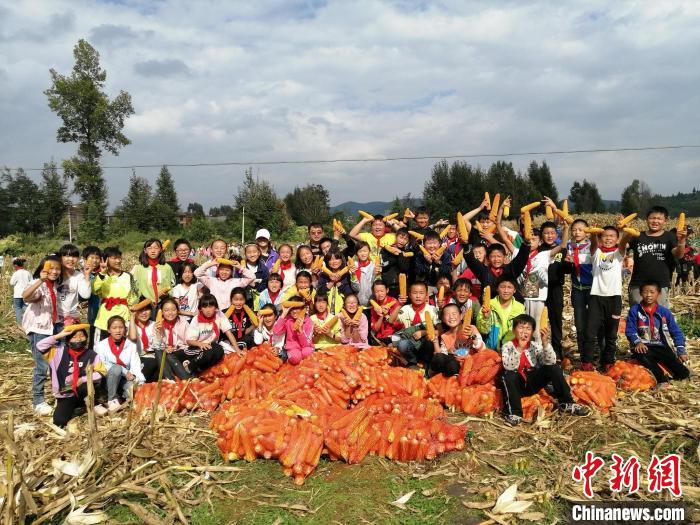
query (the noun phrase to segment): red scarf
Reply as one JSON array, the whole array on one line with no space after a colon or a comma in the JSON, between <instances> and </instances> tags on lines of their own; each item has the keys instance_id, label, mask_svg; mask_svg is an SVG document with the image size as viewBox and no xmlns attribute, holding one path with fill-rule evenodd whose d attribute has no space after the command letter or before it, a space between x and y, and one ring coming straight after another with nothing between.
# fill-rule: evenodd
<instances>
[{"instance_id":1,"label":"red scarf","mask_svg":"<svg viewBox=\"0 0 700 525\"><path fill-rule=\"evenodd\" d=\"M527 356L526 351L529 347L529 345L521 350L520 359L518 368L518 372L524 380L527 380L525 372L527 368L528 369L532 367L532 364ZM513 338L512 342L517 349L519 346L517 338Z\"/></svg>"},{"instance_id":2,"label":"red scarf","mask_svg":"<svg viewBox=\"0 0 700 525\"><path fill-rule=\"evenodd\" d=\"M154 302L157 302L159 297L158 288L158 260L149 258L148 263L151 269L151 274L150 278L152 287L154 292Z\"/></svg>"},{"instance_id":3,"label":"red scarf","mask_svg":"<svg viewBox=\"0 0 700 525\"><path fill-rule=\"evenodd\" d=\"M497 268L491 267L489 267L491 272L495 277L499 278L502 274L504 270L504 268L502 267Z\"/></svg>"},{"instance_id":4,"label":"red scarf","mask_svg":"<svg viewBox=\"0 0 700 525\"><path fill-rule=\"evenodd\" d=\"M268 294L270 298L270 302L274 305L277 299L281 292L281 290L275 293L273 293L268 290Z\"/></svg>"},{"instance_id":5,"label":"red scarf","mask_svg":"<svg viewBox=\"0 0 700 525\"><path fill-rule=\"evenodd\" d=\"M612 247L607 248L603 246L598 246L598 248L601 252L606 253L610 253L615 251L619 249L619 248L617 245Z\"/></svg>"},{"instance_id":6,"label":"red scarf","mask_svg":"<svg viewBox=\"0 0 700 525\"><path fill-rule=\"evenodd\" d=\"M86 350L74 350L68 347L68 352L72 360L73 367L72 376L72 389L75 394L77 394L77 388L79 377L80 369L78 357Z\"/></svg>"},{"instance_id":7,"label":"red scarf","mask_svg":"<svg viewBox=\"0 0 700 525\"><path fill-rule=\"evenodd\" d=\"M446 250L453 245L456 245L459 241L459 236L455 236L453 239L447 238L444 243L446 247ZM456 249L454 255L458 254L457 253L457 250Z\"/></svg>"},{"instance_id":8,"label":"red scarf","mask_svg":"<svg viewBox=\"0 0 700 525\"><path fill-rule=\"evenodd\" d=\"M176 262L189 263L193 263L195 262L194 259L188 258L187 259L183 261L177 257L173 257L169 262Z\"/></svg>"},{"instance_id":9,"label":"red scarf","mask_svg":"<svg viewBox=\"0 0 700 525\"><path fill-rule=\"evenodd\" d=\"M372 261L368 259L368 260L363 262L358 260L357 263L356 276L358 281L362 280L361 279L362 272L362 268L364 268L368 266L371 262Z\"/></svg>"},{"instance_id":10,"label":"red scarf","mask_svg":"<svg viewBox=\"0 0 700 525\"><path fill-rule=\"evenodd\" d=\"M412 322L412 325L416 325L422 323L421 316L420 317L421 312L425 309L426 305L424 302L423 306L422 304L418 310L415 306L411 304L411 308L413 309L414 315Z\"/></svg>"},{"instance_id":11,"label":"red scarf","mask_svg":"<svg viewBox=\"0 0 700 525\"><path fill-rule=\"evenodd\" d=\"M121 305L127 305L127 301L125 298L111 297L107 297L102 299L102 303L105 306L106 310L111 311L114 306Z\"/></svg>"},{"instance_id":12,"label":"red scarf","mask_svg":"<svg viewBox=\"0 0 700 525\"><path fill-rule=\"evenodd\" d=\"M244 310L241 309L238 316L236 310L233 310L231 316L231 320L236 331L236 339L242 338L243 334L243 325L245 314Z\"/></svg>"},{"instance_id":13,"label":"red scarf","mask_svg":"<svg viewBox=\"0 0 700 525\"><path fill-rule=\"evenodd\" d=\"M290 261L287 263L280 261L280 267L279 269L281 278L284 284L285 276L285 270L290 270L292 265L292 262Z\"/></svg>"},{"instance_id":14,"label":"red scarf","mask_svg":"<svg viewBox=\"0 0 700 525\"><path fill-rule=\"evenodd\" d=\"M57 300L55 290L55 285L54 281L46 280L45 283L49 292L51 298L52 308L52 323L56 323L58 318L57 307Z\"/></svg>"},{"instance_id":15,"label":"red scarf","mask_svg":"<svg viewBox=\"0 0 700 525\"><path fill-rule=\"evenodd\" d=\"M535 250L536 251L530 251L527 262L525 271L526 275L529 275L532 269L533 263L534 258L539 254L539 252Z\"/></svg>"},{"instance_id":16,"label":"red scarf","mask_svg":"<svg viewBox=\"0 0 700 525\"><path fill-rule=\"evenodd\" d=\"M149 341L148 337L146 333L146 327L149 325L143 325L141 324L137 321L136 323L137 327L141 328L141 332L142 350L144 353L149 347Z\"/></svg>"},{"instance_id":17,"label":"red scarf","mask_svg":"<svg viewBox=\"0 0 700 525\"><path fill-rule=\"evenodd\" d=\"M108 341L111 353L112 353L116 360L116 363L121 366L126 368L126 366L121 360L120 356L124 347L125 343L125 339L122 339L119 346L116 345L112 336L108 336ZM76 374L74 370L74 377L76 377Z\"/></svg>"},{"instance_id":18,"label":"red scarf","mask_svg":"<svg viewBox=\"0 0 700 525\"><path fill-rule=\"evenodd\" d=\"M203 323L207 323L211 324L216 337L214 341L218 341L220 336L220 331L218 326L216 322L216 314L210 317L205 317L201 311L198 314L197 319L198 323L202 324Z\"/></svg>"},{"instance_id":19,"label":"red scarf","mask_svg":"<svg viewBox=\"0 0 700 525\"><path fill-rule=\"evenodd\" d=\"M652 307L642 306L643 310L645 311L649 318L650 337L652 340L654 336L655 324L654 316L656 312L658 307L658 306L657 302Z\"/></svg>"},{"instance_id":20,"label":"red scarf","mask_svg":"<svg viewBox=\"0 0 700 525\"><path fill-rule=\"evenodd\" d=\"M589 244L591 243L585 242L580 244L576 243L573 244L573 261L575 269L576 276L580 278L581 271L580 266L579 251L580 253L581 248L585 248L591 245Z\"/></svg>"},{"instance_id":21,"label":"red scarf","mask_svg":"<svg viewBox=\"0 0 700 525\"><path fill-rule=\"evenodd\" d=\"M168 321L165 319L163 319L163 326L167 333L168 337L168 341L167 345L170 347L174 347L174 330L177 322L177 318L172 321Z\"/></svg>"},{"instance_id":22,"label":"red scarf","mask_svg":"<svg viewBox=\"0 0 700 525\"><path fill-rule=\"evenodd\" d=\"M323 316L319 313L316 314L319 321L325 321L325 320L328 315L328 311L327 311L323 313Z\"/></svg>"}]
</instances>

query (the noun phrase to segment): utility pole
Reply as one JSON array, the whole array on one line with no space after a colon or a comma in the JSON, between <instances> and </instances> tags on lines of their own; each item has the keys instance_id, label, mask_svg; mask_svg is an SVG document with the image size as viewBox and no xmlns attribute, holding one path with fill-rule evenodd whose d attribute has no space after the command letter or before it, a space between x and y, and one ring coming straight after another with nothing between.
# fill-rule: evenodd
<instances>
[{"instance_id":1,"label":"utility pole","mask_svg":"<svg viewBox=\"0 0 700 525\"><path fill-rule=\"evenodd\" d=\"M245 208L243 205L242 210L242 219L241 238L241 246L245 245L244 244L244 240L245 222Z\"/></svg>"}]
</instances>

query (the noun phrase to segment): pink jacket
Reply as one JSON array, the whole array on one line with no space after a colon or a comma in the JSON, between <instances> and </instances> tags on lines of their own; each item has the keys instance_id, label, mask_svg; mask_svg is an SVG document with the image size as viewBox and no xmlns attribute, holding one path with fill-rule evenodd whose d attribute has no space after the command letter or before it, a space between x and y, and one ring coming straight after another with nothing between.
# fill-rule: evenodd
<instances>
[{"instance_id":1,"label":"pink jacket","mask_svg":"<svg viewBox=\"0 0 700 525\"><path fill-rule=\"evenodd\" d=\"M279 317L273 326L273 335L285 335L285 349L289 343L295 343L303 347L313 346L313 323L310 317L306 316L302 325L301 330L297 332L294 328L295 320L290 317Z\"/></svg>"},{"instance_id":2,"label":"pink jacket","mask_svg":"<svg viewBox=\"0 0 700 525\"><path fill-rule=\"evenodd\" d=\"M353 330L350 336L346 336L345 316L341 313L339 316L342 326L341 333L341 344L350 345L360 349L369 347L368 340L368 321L366 315L361 315L359 321L359 326Z\"/></svg>"},{"instance_id":3,"label":"pink jacket","mask_svg":"<svg viewBox=\"0 0 700 525\"><path fill-rule=\"evenodd\" d=\"M27 300L28 306L24 313L22 321L22 328L26 334L35 333L45 335L52 335L54 328L52 318L53 307L52 306L51 296L46 284L43 282ZM30 282L29 286L36 282L37 278Z\"/></svg>"},{"instance_id":4,"label":"pink jacket","mask_svg":"<svg viewBox=\"0 0 700 525\"><path fill-rule=\"evenodd\" d=\"M237 278L233 277L224 281L216 277L213 277L206 274L207 270L202 267L198 267L194 273L200 283L207 287L216 298L220 310L226 310L230 305L230 295L233 288L240 287L246 288L256 277L254 272L245 267L240 269L240 273L244 276Z\"/></svg>"}]
</instances>

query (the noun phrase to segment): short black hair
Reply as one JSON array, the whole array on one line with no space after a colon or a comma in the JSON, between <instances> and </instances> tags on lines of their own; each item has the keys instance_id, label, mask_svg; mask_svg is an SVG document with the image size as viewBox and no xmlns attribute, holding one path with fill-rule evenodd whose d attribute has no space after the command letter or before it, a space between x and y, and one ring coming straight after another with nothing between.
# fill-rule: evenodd
<instances>
[{"instance_id":1,"label":"short black hair","mask_svg":"<svg viewBox=\"0 0 700 525\"><path fill-rule=\"evenodd\" d=\"M514 330L518 325L525 324L529 324L532 328L534 330L536 326L536 322L534 318L527 314L524 313L517 316L513 319L512 324Z\"/></svg>"},{"instance_id":2,"label":"short black hair","mask_svg":"<svg viewBox=\"0 0 700 525\"><path fill-rule=\"evenodd\" d=\"M276 272L273 272L269 274L268 279L268 283L271 281L277 281L281 283L283 283L283 280L280 274Z\"/></svg>"},{"instance_id":3,"label":"short black hair","mask_svg":"<svg viewBox=\"0 0 700 525\"><path fill-rule=\"evenodd\" d=\"M660 293L661 289L661 286L659 282L654 280L650 280L643 282L639 287L640 292L646 287L651 286L655 287Z\"/></svg>"},{"instance_id":4,"label":"short black hair","mask_svg":"<svg viewBox=\"0 0 700 525\"><path fill-rule=\"evenodd\" d=\"M104 249L102 253L102 257L105 261L108 257L121 257L122 253L119 247L113 246L109 246Z\"/></svg>"},{"instance_id":5,"label":"short black hair","mask_svg":"<svg viewBox=\"0 0 700 525\"><path fill-rule=\"evenodd\" d=\"M586 228L590 225L588 223L585 219L581 218L577 218L573 221L572 226L578 223L579 223L583 224Z\"/></svg>"},{"instance_id":6,"label":"short black hair","mask_svg":"<svg viewBox=\"0 0 700 525\"><path fill-rule=\"evenodd\" d=\"M76 245L72 244L63 244L59 249L57 255L60 257L66 256L79 257L80 253L79 249Z\"/></svg>"},{"instance_id":7,"label":"short black hair","mask_svg":"<svg viewBox=\"0 0 700 525\"><path fill-rule=\"evenodd\" d=\"M308 231L310 232L311 228L318 227L323 229L323 225L317 222L313 222L309 224L308 223L307 230Z\"/></svg>"},{"instance_id":8,"label":"short black hair","mask_svg":"<svg viewBox=\"0 0 700 525\"><path fill-rule=\"evenodd\" d=\"M426 242L430 240L435 240L439 242L441 241L439 234L436 232L431 230L431 231L426 232L423 239L424 246Z\"/></svg>"},{"instance_id":9,"label":"short black hair","mask_svg":"<svg viewBox=\"0 0 700 525\"><path fill-rule=\"evenodd\" d=\"M364 241L356 241L354 248L354 253L356 254L358 253L360 249L366 248L371 251L371 249L368 243Z\"/></svg>"},{"instance_id":10,"label":"short black hair","mask_svg":"<svg viewBox=\"0 0 700 525\"><path fill-rule=\"evenodd\" d=\"M554 229L556 232L557 228L556 224L552 221L547 221L543 223L542 223L539 228L541 234L545 230L543 229L549 228Z\"/></svg>"},{"instance_id":11,"label":"short black hair","mask_svg":"<svg viewBox=\"0 0 700 525\"><path fill-rule=\"evenodd\" d=\"M397 230L396 230L395 234L398 236L399 235L404 235L408 236L409 235L409 231L408 228L404 227L402 227Z\"/></svg>"},{"instance_id":12,"label":"short black hair","mask_svg":"<svg viewBox=\"0 0 700 525\"><path fill-rule=\"evenodd\" d=\"M420 206L414 210L414 215L417 216L422 214L430 216L430 213L427 207L425 206Z\"/></svg>"},{"instance_id":13,"label":"short black hair","mask_svg":"<svg viewBox=\"0 0 700 525\"><path fill-rule=\"evenodd\" d=\"M379 285L383 286L386 288L388 288L388 286L386 282L382 279L376 279L372 284L372 289L373 291L375 287Z\"/></svg>"},{"instance_id":14,"label":"short black hair","mask_svg":"<svg viewBox=\"0 0 700 525\"><path fill-rule=\"evenodd\" d=\"M23 268L26 262L26 259L20 258L17 258L13 259L13 265L18 267Z\"/></svg>"},{"instance_id":15,"label":"short black hair","mask_svg":"<svg viewBox=\"0 0 700 525\"><path fill-rule=\"evenodd\" d=\"M506 249L502 244L498 243L493 243L486 248L486 253L487 257L491 255L491 253L492 253L496 251L500 251L505 257L506 253Z\"/></svg>"},{"instance_id":16,"label":"short black hair","mask_svg":"<svg viewBox=\"0 0 700 525\"><path fill-rule=\"evenodd\" d=\"M299 278L302 277L308 278L310 282L312 281L312 277L311 273L305 270L302 270L297 273L295 278L295 282L298 282Z\"/></svg>"},{"instance_id":17,"label":"short black hair","mask_svg":"<svg viewBox=\"0 0 700 525\"><path fill-rule=\"evenodd\" d=\"M428 284L422 281L416 281L412 283L409 288L409 292L414 286L421 286L428 290Z\"/></svg>"},{"instance_id":18,"label":"short black hair","mask_svg":"<svg viewBox=\"0 0 700 525\"><path fill-rule=\"evenodd\" d=\"M668 209L662 206L658 205L654 205L648 209L646 216L648 218L651 214L655 213L659 213L663 215L665 217L664 218L668 219L669 215Z\"/></svg>"},{"instance_id":19,"label":"short black hair","mask_svg":"<svg viewBox=\"0 0 700 525\"><path fill-rule=\"evenodd\" d=\"M107 321L107 329L111 328L112 324L117 321L122 322L126 327L126 322L122 317L117 315L112 315Z\"/></svg>"},{"instance_id":20,"label":"short black hair","mask_svg":"<svg viewBox=\"0 0 700 525\"><path fill-rule=\"evenodd\" d=\"M607 225L603 227L604 232L605 231L614 231L619 237L619 233L618 229L615 226L611 225Z\"/></svg>"},{"instance_id":21,"label":"short black hair","mask_svg":"<svg viewBox=\"0 0 700 525\"><path fill-rule=\"evenodd\" d=\"M452 287L453 291L460 287L461 286L467 286L470 290L471 292L471 282L469 279L463 278L459 278L453 283Z\"/></svg>"},{"instance_id":22,"label":"short black hair","mask_svg":"<svg viewBox=\"0 0 700 525\"><path fill-rule=\"evenodd\" d=\"M452 283L452 277L450 273L444 272L439 272L437 279L438 280L445 278L450 282L450 286Z\"/></svg>"},{"instance_id":23,"label":"short black hair","mask_svg":"<svg viewBox=\"0 0 700 525\"><path fill-rule=\"evenodd\" d=\"M199 309L210 306L214 306L218 308L218 302L215 296L211 293L207 293L202 295L199 302Z\"/></svg>"},{"instance_id":24,"label":"short black hair","mask_svg":"<svg viewBox=\"0 0 700 525\"><path fill-rule=\"evenodd\" d=\"M320 291L315 295L314 300L313 299L314 304L319 301L323 301L328 302L328 296L325 290L324 291Z\"/></svg>"},{"instance_id":25,"label":"short black hair","mask_svg":"<svg viewBox=\"0 0 700 525\"><path fill-rule=\"evenodd\" d=\"M246 295L246 291L245 288L241 287L234 287L231 291L230 296L230 300L231 298L232 300L235 295L242 295L245 299Z\"/></svg>"},{"instance_id":26,"label":"short black hair","mask_svg":"<svg viewBox=\"0 0 700 525\"><path fill-rule=\"evenodd\" d=\"M183 238L178 238L173 244L173 248L177 248L179 245L183 244L187 245L190 250L192 249L192 245L191 244L188 240Z\"/></svg>"},{"instance_id":27,"label":"short black hair","mask_svg":"<svg viewBox=\"0 0 700 525\"><path fill-rule=\"evenodd\" d=\"M102 257L102 252L100 248L96 246L92 245L89 245L84 248L82 252L82 258L86 258L92 255L98 255L98 257Z\"/></svg>"},{"instance_id":28,"label":"short black hair","mask_svg":"<svg viewBox=\"0 0 700 525\"><path fill-rule=\"evenodd\" d=\"M319 241L319 245L323 244L327 242L329 242L333 243L333 239L329 237L322 237Z\"/></svg>"},{"instance_id":29,"label":"short black hair","mask_svg":"<svg viewBox=\"0 0 700 525\"><path fill-rule=\"evenodd\" d=\"M517 281L515 278L505 275L507 276L501 276L496 282L496 291L500 285L505 282L512 284L517 290L518 284L517 286Z\"/></svg>"}]
</instances>

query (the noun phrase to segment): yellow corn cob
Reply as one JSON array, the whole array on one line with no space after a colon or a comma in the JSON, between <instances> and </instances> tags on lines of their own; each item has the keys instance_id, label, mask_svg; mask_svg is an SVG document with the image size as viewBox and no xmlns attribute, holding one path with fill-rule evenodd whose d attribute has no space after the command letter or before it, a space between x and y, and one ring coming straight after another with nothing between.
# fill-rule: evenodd
<instances>
[{"instance_id":1,"label":"yellow corn cob","mask_svg":"<svg viewBox=\"0 0 700 525\"><path fill-rule=\"evenodd\" d=\"M54 262L55 261L45 261L44 265L43 266L42 271L49 271L51 268Z\"/></svg>"},{"instance_id":2,"label":"yellow corn cob","mask_svg":"<svg viewBox=\"0 0 700 525\"><path fill-rule=\"evenodd\" d=\"M429 251L422 245L419 245L419 248L423 254L425 258L425 259L429 260L431 259L431 255Z\"/></svg>"},{"instance_id":3,"label":"yellow corn cob","mask_svg":"<svg viewBox=\"0 0 700 525\"><path fill-rule=\"evenodd\" d=\"M410 208L406 208L404 211L404 217L408 216L412 213L411 212Z\"/></svg>"},{"instance_id":4,"label":"yellow corn cob","mask_svg":"<svg viewBox=\"0 0 700 525\"><path fill-rule=\"evenodd\" d=\"M323 328L332 329L338 321L338 319L337 315L334 315L326 321Z\"/></svg>"},{"instance_id":5,"label":"yellow corn cob","mask_svg":"<svg viewBox=\"0 0 700 525\"><path fill-rule=\"evenodd\" d=\"M597 227L589 227L584 229L585 233L590 234L600 234L604 232L603 228Z\"/></svg>"},{"instance_id":6,"label":"yellow corn cob","mask_svg":"<svg viewBox=\"0 0 700 525\"><path fill-rule=\"evenodd\" d=\"M497 193L494 197L491 206L491 210L489 216L490 220L495 221L497 218L498 211L500 204L500 193Z\"/></svg>"},{"instance_id":7,"label":"yellow corn cob","mask_svg":"<svg viewBox=\"0 0 700 525\"><path fill-rule=\"evenodd\" d=\"M306 316L304 311L302 311L299 316L296 320L294 324L294 330L298 332L300 331L303 325Z\"/></svg>"},{"instance_id":8,"label":"yellow corn cob","mask_svg":"<svg viewBox=\"0 0 700 525\"><path fill-rule=\"evenodd\" d=\"M167 249L170 244L170 239L166 239L162 244L162 249L163 251Z\"/></svg>"},{"instance_id":9,"label":"yellow corn cob","mask_svg":"<svg viewBox=\"0 0 700 525\"><path fill-rule=\"evenodd\" d=\"M637 213L633 213L631 214L626 216L619 220L617 224L618 228L623 228L637 217Z\"/></svg>"},{"instance_id":10,"label":"yellow corn cob","mask_svg":"<svg viewBox=\"0 0 700 525\"><path fill-rule=\"evenodd\" d=\"M488 233L492 234L496 232L497 227L495 224L491 224L488 229Z\"/></svg>"},{"instance_id":11,"label":"yellow corn cob","mask_svg":"<svg viewBox=\"0 0 700 525\"><path fill-rule=\"evenodd\" d=\"M458 210L456 220L459 237L462 242L467 242L468 238L468 233L465 221L463 215Z\"/></svg>"},{"instance_id":12,"label":"yellow corn cob","mask_svg":"<svg viewBox=\"0 0 700 525\"><path fill-rule=\"evenodd\" d=\"M465 312L462 322L462 329L466 328L471 325L473 312L472 314L472 309L470 306Z\"/></svg>"},{"instance_id":13,"label":"yellow corn cob","mask_svg":"<svg viewBox=\"0 0 700 525\"><path fill-rule=\"evenodd\" d=\"M272 269L272 273L278 273L280 268L281 260L278 258L273 265Z\"/></svg>"},{"instance_id":14,"label":"yellow corn cob","mask_svg":"<svg viewBox=\"0 0 700 525\"><path fill-rule=\"evenodd\" d=\"M337 273L339 277L341 277L347 273L348 273L349 269L346 265L344 268L340 269Z\"/></svg>"},{"instance_id":15,"label":"yellow corn cob","mask_svg":"<svg viewBox=\"0 0 700 525\"><path fill-rule=\"evenodd\" d=\"M574 218L569 215L570 214L564 212L564 210L556 209L554 211L556 215L560 216L561 218L569 224L573 224Z\"/></svg>"},{"instance_id":16,"label":"yellow corn cob","mask_svg":"<svg viewBox=\"0 0 700 525\"><path fill-rule=\"evenodd\" d=\"M408 234L420 241L422 241L424 237L424 235L419 233L412 230L409 230Z\"/></svg>"},{"instance_id":17,"label":"yellow corn cob","mask_svg":"<svg viewBox=\"0 0 700 525\"><path fill-rule=\"evenodd\" d=\"M525 211L523 217L523 234L526 240L530 240L533 236L532 221L531 215L530 215L529 211Z\"/></svg>"},{"instance_id":18,"label":"yellow corn cob","mask_svg":"<svg viewBox=\"0 0 700 525\"><path fill-rule=\"evenodd\" d=\"M156 323L158 323L162 322L163 316L162 309L159 309L156 316Z\"/></svg>"},{"instance_id":19,"label":"yellow corn cob","mask_svg":"<svg viewBox=\"0 0 700 525\"><path fill-rule=\"evenodd\" d=\"M352 256L349 256L347 259L347 264L349 265L353 265L355 264L354 260Z\"/></svg>"},{"instance_id":20,"label":"yellow corn cob","mask_svg":"<svg viewBox=\"0 0 700 525\"><path fill-rule=\"evenodd\" d=\"M302 301L297 301L287 300L282 302L282 306L286 308L299 308L304 306L306 304Z\"/></svg>"},{"instance_id":21,"label":"yellow corn cob","mask_svg":"<svg viewBox=\"0 0 700 525\"><path fill-rule=\"evenodd\" d=\"M453 257L452 262L453 266L457 266L462 262L464 255L464 250L461 250Z\"/></svg>"},{"instance_id":22,"label":"yellow corn cob","mask_svg":"<svg viewBox=\"0 0 700 525\"><path fill-rule=\"evenodd\" d=\"M407 295L407 278L406 274L402 273L400 273L398 278L399 282L399 293L402 297L406 297Z\"/></svg>"},{"instance_id":23,"label":"yellow corn cob","mask_svg":"<svg viewBox=\"0 0 700 525\"><path fill-rule=\"evenodd\" d=\"M684 211L679 214L677 225L677 231L683 232L686 228L686 217Z\"/></svg>"},{"instance_id":24,"label":"yellow corn cob","mask_svg":"<svg viewBox=\"0 0 700 525\"><path fill-rule=\"evenodd\" d=\"M131 310L133 311L137 311L142 309L151 305L152 303L151 299L144 299L144 300L132 306Z\"/></svg>"},{"instance_id":25,"label":"yellow corn cob","mask_svg":"<svg viewBox=\"0 0 700 525\"><path fill-rule=\"evenodd\" d=\"M450 229L451 225L448 224L448 225L444 227L440 234L439 234L441 239L447 236L448 233Z\"/></svg>"},{"instance_id":26,"label":"yellow corn cob","mask_svg":"<svg viewBox=\"0 0 700 525\"><path fill-rule=\"evenodd\" d=\"M489 192L485 192L484 197L487 203L486 208L491 211L492 207L491 201L490 197Z\"/></svg>"},{"instance_id":27,"label":"yellow corn cob","mask_svg":"<svg viewBox=\"0 0 700 525\"><path fill-rule=\"evenodd\" d=\"M267 307L269 308L264 308L258 311L258 316L261 317L274 314L274 312L271 308Z\"/></svg>"},{"instance_id":28,"label":"yellow corn cob","mask_svg":"<svg viewBox=\"0 0 700 525\"><path fill-rule=\"evenodd\" d=\"M238 263L229 259L223 258L217 258L216 260L219 265L226 265L230 266L235 267Z\"/></svg>"},{"instance_id":29,"label":"yellow corn cob","mask_svg":"<svg viewBox=\"0 0 700 525\"><path fill-rule=\"evenodd\" d=\"M392 213L386 216L385 216L383 220L386 222L387 222L397 217L398 215L398 213Z\"/></svg>"},{"instance_id":30,"label":"yellow corn cob","mask_svg":"<svg viewBox=\"0 0 700 525\"><path fill-rule=\"evenodd\" d=\"M639 237L640 235L640 231L634 228L628 227L626 227L622 230L626 233L634 237Z\"/></svg>"},{"instance_id":31,"label":"yellow corn cob","mask_svg":"<svg viewBox=\"0 0 700 525\"><path fill-rule=\"evenodd\" d=\"M503 211L503 215L502 213L503 218L508 218L510 213L510 205L505 205L505 202L511 197L508 197L504 202Z\"/></svg>"},{"instance_id":32,"label":"yellow corn cob","mask_svg":"<svg viewBox=\"0 0 700 525\"><path fill-rule=\"evenodd\" d=\"M243 308L245 312L249 318L252 324L257 326L259 324L259 320L257 315L246 305L244 304Z\"/></svg>"},{"instance_id":33,"label":"yellow corn cob","mask_svg":"<svg viewBox=\"0 0 700 525\"><path fill-rule=\"evenodd\" d=\"M323 258L319 255L317 255L311 267L312 269L316 269L321 267L323 263Z\"/></svg>"},{"instance_id":34,"label":"yellow corn cob","mask_svg":"<svg viewBox=\"0 0 700 525\"><path fill-rule=\"evenodd\" d=\"M224 313L225 317L230 318L235 308L232 304Z\"/></svg>"},{"instance_id":35,"label":"yellow corn cob","mask_svg":"<svg viewBox=\"0 0 700 525\"><path fill-rule=\"evenodd\" d=\"M541 330L549 327L548 310L549 309L545 306L542 311L539 322Z\"/></svg>"},{"instance_id":36,"label":"yellow corn cob","mask_svg":"<svg viewBox=\"0 0 700 525\"><path fill-rule=\"evenodd\" d=\"M369 301L372 307L376 310L380 312L382 311L382 308L375 300L371 299Z\"/></svg>"},{"instance_id":37,"label":"yellow corn cob","mask_svg":"<svg viewBox=\"0 0 700 525\"><path fill-rule=\"evenodd\" d=\"M362 210L359 210L358 213L364 218L369 220L373 220L374 218L374 216Z\"/></svg>"},{"instance_id":38,"label":"yellow corn cob","mask_svg":"<svg viewBox=\"0 0 700 525\"><path fill-rule=\"evenodd\" d=\"M426 336L429 341L432 341L435 337L435 328L430 314L427 310L425 313L425 318Z\"/></svg>"},{"instance_id":39,"label":"yellow corn cob","mask_svg":"<svg viewBox=\"0 0 700 525\"><path fill-rule=\"evenodd\" d=\"M489 285L488 285L484 288L483 293L483 304L489 308L490 308L491 293L491 289Z\"/></svg>"},{"instance_id":40,"label":"yellow corn cob","mask_svg":"<svg viewBox=\"0 0 700 525\"><path fill-rule=\"evenodd\" d=\"M440 286L439 291L438 289L437 299L440 301L444 300L444 296L445 292L444 286Z\"/></svg>"},{"instance_id":41,"label":"yellow corn cob","mask_svg":"<svg viewBox=\"0 0 700 525\"><path fill-rule=\"evenodd\" d=\"M414 256L414 252L403 252L402 254L403 256L409 258L407 257L412 257Z\"/></svg>"},{"instance_id":42,"label":"yellow corn cob","mask_svg":"<svg viewBox=\"0 0 700 525\"><path fill-rule=\"evenodd\" d=\"M360 306L359 305L357 312L354 314L353 319L355 321L360 319L360 318L363 314L364 307Z\"/></svg>"},{"instance_id":43,"label":"yellow corn cob","mask_svg":"<svg viewBox=\"0 0 700 525\"><path fill-rule=\"evenodd\" d=\"M545 215L547 220L552 220L554 219L554 215L551 207L547 206L545 208Z\"/></svg>"},{"instance_id":44,"label":"yellow corn cob","mask_svg":"<svg viewBox=\"0 0 700 525\"><path fill-rule=\"evenodd\" d=\"M525 206L521 207L521 213L524 213L523 214L535 209L541 205L541 201L537 201L529 204Z\"/></svg>"},{"instance_id":45,"label":"yellow corn cob","mask_svg":"<svg viewBox=\"0 0 700 525\"><path fill-rule=\"evenodd\" d=\"M337 231L342 235L342 234L346 233L346 231L341 221L338 220L334 218L333 221L333 229Z\"/></svg>"},{"instance_id":46,"label":"yellow corn cob","mask_svg":"<svg viewBox=\"0 0 700 525\"><path fill-rule=\"evenodd\" d=\"M90 331L89 330L90 328L90 324L85 323L81 323L79 324L75 324L69 325L64 327L64 331L70 332L74 332L80 330Z\"/></svg>"},{"instance_id":47,"label":"yellow corn cob","mask_svg":"<svg viewBox=\"0 0 700 525\"><path fill-rule=\"evenodd\" d=\"M569 214L569 210L568 199L564 199L564 200L562 203L562 211L564 214L568 216Z\"/></svg>"},{"instance_id":48,"label":"yellow corn cob","mask_svg":"<svg viewBox=\"0 0 700 525\"><path fill-rule=\"evenodd\" d=\"M311 295L310 291L306 289L301 289L303 290L298 290L298 294L308 302L311 300Z\"/></svg>"},{"instance_id":49,"label":"yellow corn cob","mask_svg":"<svg viewBox=\"0 0 700 525\"><path fill-rule=\"evenodd\" d=\"M445 251L447 247L448 246L442 245L435 251L435 254L441 257Z\"/></svg>"},{"instance_id":50,"label":"yellow corn cob","mask_svg":"<svg viewBox=\"0 0 700 525\"><path fill-rule=\"evenodd\" d=\"M481 221L476 221L475 226L475 227L481 234L484 231L482 226L480 222Z\"/></svg>"}]
</instances>

